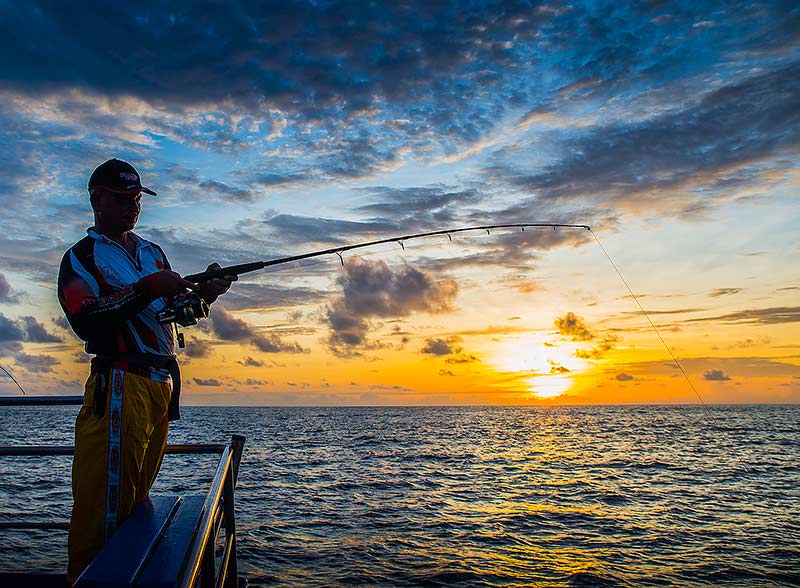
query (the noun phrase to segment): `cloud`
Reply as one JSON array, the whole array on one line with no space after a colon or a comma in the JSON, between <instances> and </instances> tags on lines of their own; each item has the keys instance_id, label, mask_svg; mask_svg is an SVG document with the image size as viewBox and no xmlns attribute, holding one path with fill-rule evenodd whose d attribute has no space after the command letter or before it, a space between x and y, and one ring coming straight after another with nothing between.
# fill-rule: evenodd
<instances>
[{"instance_id":1,"label":"cloud","mask_svg":"<svg viewBox=\"0 0 800 588\"><path fill-rule=\"evenodd\" d=\"M18 320L9 319L0 312L0 342L17 341L23 341L39 343L61 342L62 339L48 332L44 325L31 316L25 316Z\"/></svg>"},{"instance_id":2,"label":"cloud","mask_svg":"<svg viewBox=\"0 0 800 588\"><path fill-rule=\"evenodd\" d=\"M20 300L20 295L12 289L7 279L4 274L0 273L0 302L10 304L18 303Z\"/></svg>"},{"instance_id":3,"label":"cloud","mask_svg":"<svg viewBox=\"0 0 800 588\"><path fill-rule=\"evenodd\" d=\"M52 367L61 363L56 358L49 355L33 355L22 352L18 352L14 357L18 364L28 371L38 373L49 373L53 371Z\"/></svg>"},{"instance_id":4,"label":"cloud","mask_svg":"<svg viewBox=\"0 0 800 588\"><path fill-rule=\"evenodd\" d=\"M703 377L705 380L712 381L728 381L732 378L725 374L722 370L717 369L713 369L704 372Z\"/></svg>"},{"instance_id":5,"label":"cloud","mask_svg":"<svg viewBox=\"0 0 800 588\"><path fill-rule=\"evenodd\" d=\"M456 345L463 340L457 336L451 336L444 339L440 338L428 338L420 352L424 354L429 354L441 356L461 353L462 347Z\"/></svg>"},{"instance_id":6,"label":"cloud","mask_svg":"<svg viewBox=\"0 0 800 588\"><path fill-rule=\"evenodd\" d=\"M307 353L310 351L297 343L283 341L278 335L273 333L265 334L258 333L252 326L245 321L237 318L223 307L217 305L210 315L211 327L215 335L223 340L242 342L248 341L264 353Z\"/></svg>"},{"instance_id":7,"label":"cloud","mask_svg":"<svg viewBox=\"0 0 800 588\"><path fill-rule=\"evenodd\" d=\"M377 317L392 318L407 316L413 313L422 312L436 314L452 311L459 284L451 278L437 279L430 273L407 264L395 272L383 261L370 262L355 257L344 265L344 271L337 279L337 286L342 290L324 309L324 318L331 330L329 345L333 351L366 345L370 325L368 319Z\"/></svg>"},{"instance_id":8,"label":"cloud","mask_svg":"<svg viewBox=\"0 0 800 588\"><path fill-rule=\"evenodd\" d=\"M631 375L623 372L623 373L616 374L615 379L619 381L630 381L636 379Z\"/></svg>"},{"instance_id":9,"label":"cloud","mask_svg":"<svg viewBox=\"0 0 800 588\"><path fill-rule=\"evenodd\" d=\"M439 376L455 376L455 375L452 371L443 369L440 369L438 373Z\"/></svg>"},{"instance_id":10,"label":"cloud","mask_svg":"<svg viewBox=\"0 0 800 588\"><path fill-rule=\"evenodd\" d=\"M262 367L265 365L263 361L257 360L249 356L244 359L245 360L238 362L242 365L249 367Z\"/></svg>"},{"instance_id":11,"label":"cloud","mask_svg":"<svg viewBox=\"0 0 800 588\"><path fill-rule=\"evenodd\" d=\"M721 315L689 319L683 322L712 322L736 324L756 324L765 325L791 323L800 321L800 307L770 307L758 309L747 309Z\"/></svg>"},{"instance_id":12,"label":"cloud","mask_svg":"<svg viewBox=\"0 0 800 588\"><path fill-rule=\"evenodd\" d=\"M595 335L590 330L585 323L583 318L578 316L571 312L567 312L563 317L557 317L554 322L560 335L569 337L574 341L587 341L593 339Z\"/></svg>"},{"instance_id":13,"label":"cloud","mask_svg":"<svg viewBox=\"0 0 800 588\"><path fill-rule=\"evenodd\" d=\"M709 292L709 296L714 297L718 297L732 295L739 293L744 289L741 288L719 288Z\"/></svg>"},{"instance_id":14,"label":"cloud","mask_svg":"<svg viewBox=\"0 0 800 588\"><path fill-rule=\"evenodd\" d=\"M445 360L446 363L451 364L460 364L467 363L480 362L480 359L473 355L462 354L454 357L450 357Z\"/></svg>"},{"instance_id":15,"label":"cloud","mask_svg":"<svg viewBox=\"0 0 800 588\"><path fill-rule=\"evenodd\" d=\"M730 174L738 174L736 184L762 182L760 163L769 158L790 152L800 144L800 130L796 127L787 132L787 121L797 118L797 104L800 97L800 64L794 63L716 88L682 108L659 112L646 120L634 119L595 127L589 133L572 135L564 141L561 158L540 171L528 173L509 167L498 166L487 170L487 176L552 203L592 195L596 201L605 200L632 208L673 207L677 204L704 212L712 202L702 202L704 197L719 199L730 191L730 186L718 184Z\"/></svg>"},{"instance_id":16,"label":"cloud","mask_svg":"<svg viewBox=\"0 0 800 588\"><path fill-rule=\"evenodd\" d=\"M190 337L185 348L183 350L186 355L191 358L197 358L208 357L213 351L213 347L210 342L194 337Z\"/></svg>"},{"instance_id":17,"label":"cloud","mask_svg":"<svg viewBox=\"0 0 800 588\"><path fill-rule=\"evenodd\" d=\"M211 311L209 319L213 333L220 339L230 341L239 341L252 337L254 333L252 328L246 321L237 318L223 307L218 305Z\"/></svg>"},{"instance_id":18,"label":"cloud","mask_svg":"<svg viewBox=\"0 0 800 588\"><path fill-rule=\"evenodd\" d=\"M31 316L26 316L21 318L26 332L26 340L32 342L44 343L55 342L62 342L61 338L48 332L44 325Z\"/></svg>"},{"instance_id":19,"label":"cloud","mask_svg":"<svg viewBox=\"0 0 800 588\"><path fill-rule=\"evenodd\" d=\"M256 346L259 350L265 353L279 353L283 352L294 353L310 353L309 349L303 347L299 344L294 342L283 342L280 337L274 334L260 334L252 337L252 344Z\"/></svg>"},{"instance_id":20,"label":"cloud","mask_svg":"<svg viewBox=\"0 0 800 588\"><path fill-rule=\"evenodd\" d=\"M222 386L222 382L221 382L215 378L211 378L205 379L196 377L192 379L197 385L202 386L215 387Z\"/></svg>"}]
</instances>

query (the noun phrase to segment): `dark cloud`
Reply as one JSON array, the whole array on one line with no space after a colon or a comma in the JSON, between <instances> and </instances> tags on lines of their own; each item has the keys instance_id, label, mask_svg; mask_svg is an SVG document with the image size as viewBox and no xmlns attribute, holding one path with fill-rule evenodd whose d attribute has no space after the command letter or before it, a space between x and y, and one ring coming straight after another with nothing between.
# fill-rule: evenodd
<instances>
[{"instance_id":1,"label":"dark cloud","mask_svg":"<svg viewBox=\"0 0 800 588\"><path fill-rule=\"evenodd\" d=\"M253 191L229 185L225 183L213 180L206 180L197 185L204 193L214 195L219 197L223 200L238 202L251 202L255 199L252 192Z\"/></svg>"},{"instance_id":2,"label":"dark cloud","mask_svg":"<svg viewBox=\"0 0 800 588\"><path fill-rule=\"evenodd\" d=\"M430 354L440 356L462 353L460 352L464 349L457 344L461 342L461 338L457 336L451 336L446 338L428 338L420 352L424 354Z\"/></svg>"},{"instance_id":3,"label":"dark cloud","mask_svg":"<svg viewBox=\"0 0 800 588\"><path fill-rule=\"evenodd\" d=\"M25 316L18 320L9 319L0 312L0 342L9 341L23 341L39 343L61 342L62 339L48 332L44 325L31 316Z\"/></svg>"},{"instance_id":4,"label":"dark cloud","mask_svg":"<svg viewBox=\"0 0 800 588\"><path fill-rule=\"evenodd\" d=\"M22 352L18 352L14 357L17 363L29 372L40 373L50 373L53 371L52 367L61 363L56 358L49 355L33 355Z\"/></svg>"},{"instance_id":5,"label":"dark cloud","mask_svg":"<svg viewBox=\"0 0 800 588\"><path fill-rule=\"evenodd\" d=\"M216 306L210 316L211 327L214 334L222 340L235 341L248 341L264 353L307 353L309 350L296 343L283 341L279 335L273 333L265 334L258 333L249 323L234 316L223 307Z\"/></svg>"},{"instance_id":6,"label":"dark cloud","mask_svg":"<svg viewBox=\"0 0 800 588\"><path fill-rule=\"evenodd\" d=\"M10 304L18 303L20 299L19 293L14 291L8 281L4 274L0 273L0 302Z\"/></svg>"},{"instance_id":7,"label":"dark cloud","mask_svg":"<svg viewBox=\"0 0 800 588\"><path fill-rule=\"evenodd\" d=\"M193 380L196 384L200 386L215 387L222 386L222 382L215 378L210 378L206 379L194 377Z\"/></svg>"},{"instance_id":8,"label":"dark cloud","mask_svg":"<svg viewBox=\"0 0 800 588\"><path fill-rule=\"evenodd\" d=\"M769 157L796 149L800 143L800 62L710 91L699 101L684 108L643 121L636 120L595 128L592 132L567 141L564 147L564 157L541 172L529 174L519 173L510 168L488 170L488 174L547 200L589 195L640 202L648 197L661 198L660 191L675 190L687 185L707 184L714 196L719 196L713 185L712 176L727 173L737 166L750 166ZM753 168L749 176L750 182L760 178L763 169Z\"/></svg>"},{"instance_id":9,"label":"dark cloud","mask_svg":"<svg viewBox=\"0 0 800 588\"><path fill-rule=\"evenodd\" d=\"M234 316L223 307L218 305L211 311L209 319L213 333L220 339L230 341L239 341L249 338L254 334L251 326L245 321Z\"/></svg>"},{"instance_id":10,"label":"dark cloud","mask_svg":"<svg viewBox=\"0 0 800 588\"><path fill-rule=\"evenodd\" d=\"M186 344L186 346L183 351L189 358L197 358L208 357L213 351L213 347L210 342L194 337L190 337Z\"/></svg>"},{"instance_id":11,"label":"dark cloud","mask_svg":"<svg viewBox=\"0 0 800 588\"><path fill-rule=\"evenodd\" d=\"M260 334L253 337L251 342L261 351L265 353L280 353L284 352L293 353L309 353L309 349L303 347L299 344L295 342L284 342L278 335L272 334Z\"/></svg>"},{"instance_id":12,"label":"dark cloud","mask_svg":"<svg viewBox=\"0 0 800 588\"><path fill-rule=\"evenodd\" d=\"M595 336L585 323L583 318L578 316L571 312L567 312L563 317L557 317L554 322L560 335L569 337L574 341L587 341L593 339Z\"/></svg>"},{"instance_id":13,"label":"dark cloud","mask_svg":"<svg viewBox=\"0 0 800 588\"><path fill-rule=\"evenodd\" d=\"M26 333L26 340L32 342L44 343L61 342L61 338L50 333L46 329L44 325L31 316L25 316L22 319Z\"/></svg>"},{"instance_id":14,"label":"dark cloud","mask_svg":"<svg viewBox=\"0 0 800 588\"><path fill-rule=\"evenodd\" d=\"M615 380L622 381L630 381L636 379L632 375L625 373L620 373L615 376Z\"/></svg>"},{"instance_id":15,"label":"dark cloud","mask_svg":"<svg viewBox=\"0 0 800 588\"><path fill-rule=\"evenodd\" d=\"M415 312L439 313L451 311L458 291L458 283L450 278L438 280L430 273L407 264L395 272L383 261L371 262L355 258L345 264L344 271L336 281L342 292L325 308L324 315L331 331L329 344L334 351L342 346L349 348L365 345L370 326L368 318L393 318L407 316Z\"/></svg>"},{"instance_id":16,"label":"dark cloud","mask_svg":"<svg viewBox=\"0 0 800 588\"><path fill-rule=\"evenodd\" d=\"M713 370L704 371L703 377L705 380L712 381L728 381L732 379L722 371L724 370L714 369Z\"/></svg>"},{"instance_id":17,"label":"dark cloud","mask_svg":"<svg viewBox=\"0 0 800 588\"><path fill-rule=\"evenodd\" d=\"M450 370L440 369L438 373L439 376L455 376L455 374Z\"/></svg>"},{"instance_id":18,"label":"dark cloud","mask_svg":"<svg viewBox=\"0 0 800 588\"><path fill-rule=\"evenodd\" d=\"M551 360L547 360L550 365L550 369L549 374L554 375L566 373L570 373L571 370Z\"/></svg>"}]
</instances>

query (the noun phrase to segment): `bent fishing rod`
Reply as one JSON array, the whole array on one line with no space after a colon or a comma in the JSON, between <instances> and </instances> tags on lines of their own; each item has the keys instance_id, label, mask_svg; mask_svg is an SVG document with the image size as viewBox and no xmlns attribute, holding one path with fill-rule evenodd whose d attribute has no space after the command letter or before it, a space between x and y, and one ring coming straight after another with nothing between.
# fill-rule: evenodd
<instances>
[{"instance_id":1,"label":"bent fishing rod","mask_svg":"<svg viewBox=\"0 0 800 588\"><path fill-rule=\"evenodd\" d=\"M517 228L524 232L526 228L565 228L591 230L589 225L553 223L508 223L506 224L482 225L416 233L349 245L345 245L298 255L234 265L217 269L208 269L202 272L185 276L188 281L198 283L227 276L237 276L269 267L332 254L337 255L344 266L343 252L389 243L398 243L405 250L404 241L427 237L445 235L452 241L452 234L482 230L490 234L492 229ZM174 323L183 327L195 325L200 319L209 317L209 309L207 303L194 292L189 291L176 295L157 315L157 320L163 324ZM177 333L179 344L183 348L183 340L181 334Z\"/></svg>"},{"instance_id":2,"label":"bent fishing rod","mask_svg":"<svg viewBox=\"0 0 800 588\"><path fill-rule=\"evenodd\" d=\"M442 235L447 235L452 242L452 234L470 231L485 230L488 234L492 229L511 228L520 228L523 232L527 228L551 228L555 230L559 228L579 228L591 231L589 225L549 223L516 223L510 224L484 225L417 233L350 245L341 246L294 256L279 258L267 261L260 261L230 266L216 270L210 270L185 276L186 280L197 283L206 281L215 278L221 278L227 275L239 275L273 266L331 254L337 255L343 264L342 252L388 243L399 243L404 250L404 241L426 237Z\"/></svg>"}]
</instances>

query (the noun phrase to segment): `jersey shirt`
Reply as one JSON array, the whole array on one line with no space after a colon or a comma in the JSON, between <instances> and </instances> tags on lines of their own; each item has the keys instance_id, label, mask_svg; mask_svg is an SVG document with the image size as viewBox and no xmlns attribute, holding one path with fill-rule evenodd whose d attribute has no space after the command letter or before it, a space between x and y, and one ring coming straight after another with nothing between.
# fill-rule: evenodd
<instances>
[{"instance_id":1,"label":"jersey shirt","mask_svg":"<svg viewBox=\"0 0 800 588\"><path fill-rule=\"evenodd\" d=\"M147 353L168 356L174 355L174 337L172 324L160 324L156 319L157 313L165 307L166 301L162 298L155 298L140 279L164 269L171 269L163 250L157 245L129 232L136 245L135 255L131 255L124 247L90 228L87 236L71 247L62 258L58 279L58 297L70 326L85 343L86 353L110 356L127 353ZM163 370L153 369L151 378L165 381L169 374Z\"/></svg>"}]
</instances>

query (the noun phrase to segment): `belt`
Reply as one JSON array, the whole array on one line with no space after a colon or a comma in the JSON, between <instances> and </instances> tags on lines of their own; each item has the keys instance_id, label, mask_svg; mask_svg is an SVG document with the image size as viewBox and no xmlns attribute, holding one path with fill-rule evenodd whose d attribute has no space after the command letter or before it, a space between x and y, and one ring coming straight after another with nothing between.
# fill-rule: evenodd
<instances>
[{"instance_id":1,"label":"belt","mask_svg":"<svg viewBox=\"0 0 800 588\"><path fill-rule=\"evenodd\" d=\"M91 360L91 370L96 376L96 382L94 392L94 413L102 417L105 413L107 394L106 390L110 379L110 372L115 362L124 362L131 366L162 369L167 370L172 380L172 391L169 404L168 413L169 421L180 419L180 410L179 401L181 385L180 369L175 355L166 356L147 353L124 353L109 356L103 355L98 355Z\"/></svg>"}]
</instances>

